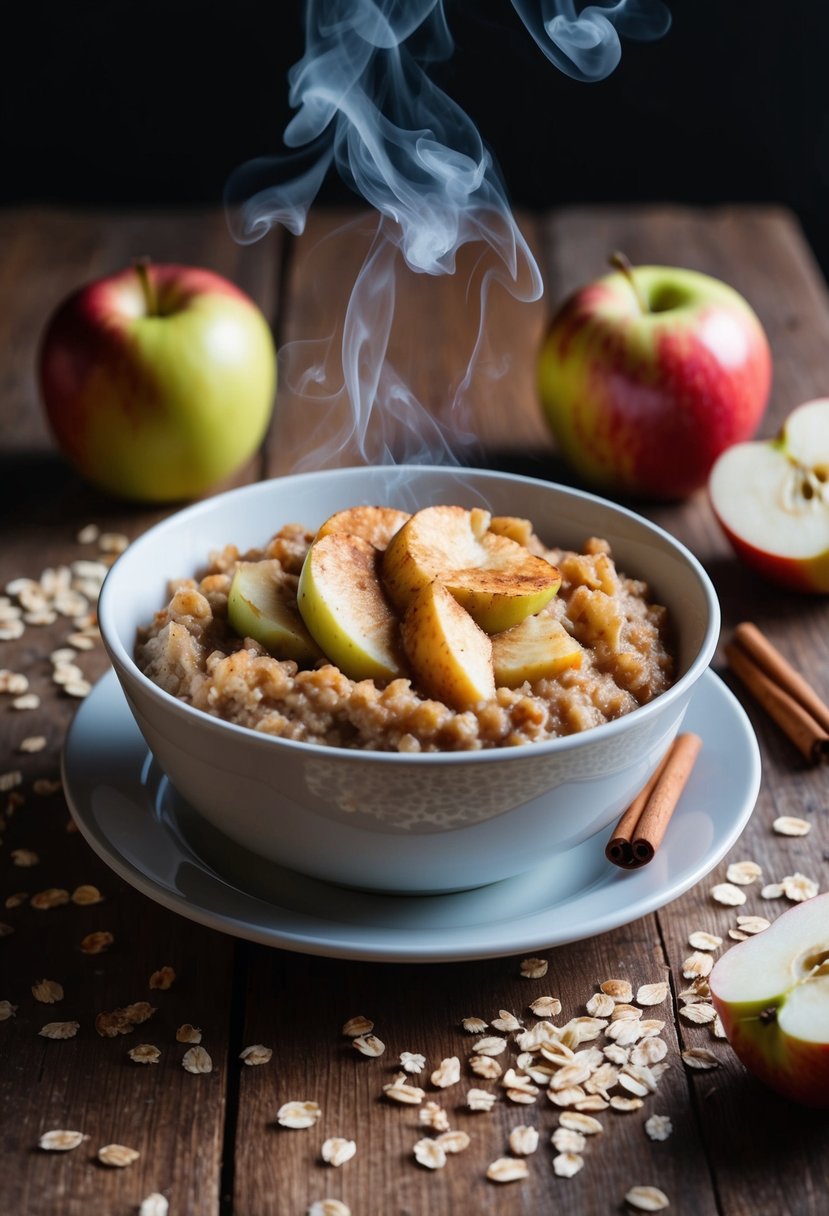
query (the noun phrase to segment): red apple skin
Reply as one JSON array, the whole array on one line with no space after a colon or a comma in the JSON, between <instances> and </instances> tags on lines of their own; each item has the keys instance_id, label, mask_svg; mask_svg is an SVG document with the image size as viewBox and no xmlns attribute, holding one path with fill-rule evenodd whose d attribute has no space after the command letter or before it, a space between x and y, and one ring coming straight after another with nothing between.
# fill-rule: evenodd
<instances>
[{"instance_id":1,"label":"red apple skin","mask_svg":"<svg viewBox=\"0 0 829 1216\"><path fill-rule=\"evenodd\" d=\"M40 348L38 366L42 401L59 447L87 480L109 493L128 498L162 502L196 497L242 464L259 446L272 410L276 376L275 350L267 322L251 299L223 277L206 270L173 264L149 264L145 271L158 308L150 309L139 272L133 267L80 288L58 307L46 327Z\"/></svg>"},{"instance_id":2,"label":"red apple skin","mask_svg":"<svg viewBox=\"0 0 829 1216\"><path fill-rule=\"evenodd\" d=\"M779 585L794 591L826 595L829 590L829 553L813 558L788 558L760 550L737 535L724 522L712 503L712 509L724 534L738 557L763 577Z\"/></svg>"},{"instance_id":3,"label":"red apple skin","mask_svg":"<svg viewBox=\"0 0 829 1216\"><path fill-rule=\"evenodd\" d=\"M737 292L707 275L661 267L637 267L633 272L639 282L667 290L675 281L686 296L682 305L643 315L629 283L617 272L573 294L553 319L539 359L539 385L543 408L562 452L587 481L601 489L659 499L683 498L704 484L715 459L725 448L753 436L766 407L771 381L771 358L767 339L756 315Z\"/></svg>"}]
</instances>

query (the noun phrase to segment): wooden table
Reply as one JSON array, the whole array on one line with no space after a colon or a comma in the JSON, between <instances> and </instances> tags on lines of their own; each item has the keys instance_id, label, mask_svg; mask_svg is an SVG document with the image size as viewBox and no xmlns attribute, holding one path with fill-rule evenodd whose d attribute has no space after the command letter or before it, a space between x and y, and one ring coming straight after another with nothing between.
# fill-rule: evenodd
<instances>
[{"instance_id":1,"label":"wooden table","mask_svg":"<svg viewBox=\"0 0 829 1216\"><path fill-rule=\"evenodd\" d=\"M829 1209L829 1122L764 1091L710 1032L667 1013L668 1063L656 1096L634 1113L605 1112L602 1142L588 1145L585 1168L571 1180L553 1175L549 1140L558 1112L543 1099L529 1107L500 1101L489 1115L471 1114L462 1105L469 1078L437 1096L472 1138L470 1149L434 1173L414 1164L411 1147L421 1134L414 1108L393 1105L380 1095L401 1050L422 1052L430 1062L470 1052L459 1019L509 1009L526 1018L528 1000L546 991L561 997L565 1018L579 1013L599 982L614 976L639 984L668 977L678 991L689 932L702 928L726 938L737 912L779 912L751 886L744 909L713 903L709 888L725 876L726 861L696 888L660 911L612 933L547 952L551 971L543 982L520 978L519 957L452 965L404 966L333 961L262 948L198 927L140 896L100 863L70 825L62 793L35 795L34 781L57 776L62 738L77 704L51 683L49 656L71 630L64 619L0 644L0 667L25 674L41 706L16 712L8 694L0 699L4 771L21 771L23 804L6 810L0 897L94 883L105 896L100 904L39 910L26 900L0 913L13 932L1 941L0 997L18 1008L0 1027L3 1211L14 1216L118 1216L134 1212L151 1191L168 1196L171 1213L299 1216L315 1198L342 1197L356 1216L620 1212L630 1186L656 1184L670 1196L672 1212L701 1216L824 1216ZM88 522L133 537L161 515L98 499L55 455L38 404L32 358L48 311L68 290L141 254L213 267L246 287L272 319L280 346L335 330L360 253L358 234L331 235L345 217L320 214L300 239L238 248L218 212L100 214L27 209L3 214L0 271L2 582L96 553L75 538ZM487 465L565 477L540 419L533 392L533 355L548 312L570 289L601 272L609 249L624 248L632 260L677 263L721 276L752 300L769 334L775 358L774 396L761 433L771 436L791 406L828 390L829 298L795 221L779 209L739 207L702 211L640 207L572 209L524 224L546 275L545 299L521 306L496 291L488 329L492 348L510 361L505 377L476 379L476 424ZM790 596L759 581L731 557L703 495L646 512L695 550L715 580L724 609L724 635L749 615L829 697L829 614L825 600ZM753 819L728 860L756 859L768 881L798 870L829 886L829 825L825 771L811 769L739 688L761 742L765 775ZM436 410L461 371L457 352L468 348L476 318L464 300L465 281L416 279L401 289L392 356L427 406ZM309 455L308 422L292 392L303 350L288 347L275 421L260 454L236 481L279 474ZM508 1129L518 1122L535 1123L543 1135L526 1180L501 1187L485 1180L486 1165L506 1152ZM149 998L160 1008L153 1021L127 1038L102 1038L94 1030L97 1013ZM354 1014L370 1015L389 1049L379 1061L361 1058L340 1034L341 1023ZM184 1072L174 1030L185 1021L199 1026L214 1066L209 1076ZM317 1100L324 1116L313 1131L285 1131L274 1122L279 1105L292 1098ZM53 1128L79 1129L90 1138L71 1153L38 1152L38 1136ZM330 1134L356 1139L357 1155L338 1171L321 1162L320 1143ZM138 1161L123 1170L97 1164L96 1150L113 1141L140 1150ZM806 816L813 828L805 838L776 837L770 824L781 813ZM716 1071L694 1072L683 1066L680 1050L708 1046L720 1062ZM57 1006L35 1002L30 986L45 977L61 982L66 996ZM70 1041L47 1041L37 1031L53 1020L78 1020L81 1031ZM642 1124L652 1112L670 1115L674 1133L663 1143L648 1139ZM99 956L79 952L80 939L96 929L112 932L114 944ZM162 1047L159 1065L138 1067L126 1051L143 1040ZM270 1065L245 1068L238 1053L256 1042L274 1048ZM77 660L92 681L107 669L98 645ZM149 991L150 973L169 964L177 974L169 991ZM40 861L28 869L14 865L13 849L33 849ZM47 737L45 750L24 755L18 745L33 734Z\"/></svg>"}]
</instances>

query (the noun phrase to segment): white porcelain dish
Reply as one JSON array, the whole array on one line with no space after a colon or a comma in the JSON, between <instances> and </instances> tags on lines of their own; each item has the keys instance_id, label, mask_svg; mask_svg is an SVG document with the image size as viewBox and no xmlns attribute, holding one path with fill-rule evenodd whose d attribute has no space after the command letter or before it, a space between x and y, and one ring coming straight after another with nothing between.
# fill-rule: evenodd
<instances>
[{"instance_id":1,"label":"white porcelain dish","mask_svg":"<svg viewBox=\"0 0 829 1216\"><path fill-rule=\"evenodd\" d=\"M743 709L719 678L709 671L699 680L685 722L704 739L701 755L654 862L638 871L622 872L606 861L603 851L606 833L595 836L569 852L538 863L525 874L471 891L447 895L410 897L361 893L310 879L253 855L221 835L174 792L149 754L114 676L109 672L81 706L70 729L64 754L64 785L74 817L89 844L115 872L148 897L200 924L266 945L319 955L392 962L438 962L531 952L607 931L663 906L703 879L735 843L754 807L761 777L757 742Z\"/></svg>"},{"instance_id":2,"label":"white porcelain dish","mask_svg":"<svg viewBox=\"0 0 829 1216\"><path fill-rule=\"evenodd\" d=\"M510 877L576 846L608 826L647 779L679 729L694 688L710 662L719 632L719 609L713 586L698 561L670 535L629 511L588 494L531 479L484 471L392 466L333 470L282 478L232 491L179 512L145 533L119 559L105 582L98 607L103 638L135 718L154 756L179 793L215 827L249 851L315 878L361 888L397 892L437 892L468 888ZM243 548L263 544L281 524L298 521L314 529L334 512L362 502L413 509L432 504L487 505L494 513L527 516L548 544L579 548L590 535L608 538L620 569L649 581L657 599L668 607L677 635L679 676L670 690L625 717L581 734L522 747L461 753L403 755L326 747L265 736L200 712L163 691L139 671L132 657L137 632L167 600L167 580L196 572L213 549L232 541Z\"/></svg>"}]
</instances>

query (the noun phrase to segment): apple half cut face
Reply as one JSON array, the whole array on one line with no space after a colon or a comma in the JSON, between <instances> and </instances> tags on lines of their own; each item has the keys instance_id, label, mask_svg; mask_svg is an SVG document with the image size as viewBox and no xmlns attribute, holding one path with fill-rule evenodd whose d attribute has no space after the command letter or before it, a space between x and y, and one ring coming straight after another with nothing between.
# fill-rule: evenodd
<instances>
[{"instance_id":1,"label":"apple half cut face","mask_svg":"<svg viewBox=\"0 0 829 1216\"><path fill-rule=\"evenodd\" d=\"M788 1098L807 1105L829 1109L829 893L812 898L782 914L769 928L728 951L718 961L708 979L713 1002L722 1019L729 1042L744 1065L771 1088Z\"/></svg>"},{"instance_id":2,"label":"apple half cut face","mask_svg":"<svg viewBox=\"0 0 829 1216\"><path fill-rule=\"evenodd\" d=\"M776 440L738 444L726 451L715 464L708 484L713 511L736 553L761 574L792 589L829 593L829 398L803 404L790 415Z\"/></svg>"}]
</instances>

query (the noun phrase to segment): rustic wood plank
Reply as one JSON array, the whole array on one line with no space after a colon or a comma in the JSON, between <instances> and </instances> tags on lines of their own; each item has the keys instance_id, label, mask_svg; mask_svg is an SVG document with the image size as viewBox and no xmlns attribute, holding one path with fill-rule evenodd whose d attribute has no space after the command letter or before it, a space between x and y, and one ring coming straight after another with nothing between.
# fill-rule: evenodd
<instances>
[{"instance_id":1,"label":"rustic wood plank","mask_svg":"<svg viewBox=\"0 0 829 1216\"><path fill-rule=\"evenodd\" d=\"M719 208L708 213L678 208L588 208L552 216L547 227L547 270L553 306L600 266L607 249L623 248L634 262L679 263L725 279L751 300L766 329L774 356L774 387L760 435L774 435L794 405L825 392L825 352L829 338L829 299L821 277L793 217L774 208ZM687 932L700 927L726 939L739 914L778 915L787 902L762 901L759 886L800 870L826 886L829 881L829 824L823 771L808 768L795 750L718 661L717 665L746 707L763 746L764 781L755 814L734 851L707 880L658 914L677 986L682 987L681 964L688 955ZM824 1124L761 1089L726 1049L715 1046L722 1070L690 1077L724 1210L737 1216L788 1210L815 1216L824 1209L829 1172ZM722 602L725 640L738 621L750 616L825 697L829 699L829 607L825 598L791 595L764 582L738 563L719 531L703 491L684 504L648 508L647 513L689 545L711 573ZM764 880L746 889L747 904L724 909L707 896L711 885L724 879L729 861L753 859L763 866ZM775 836L770 824L782 814L803 815L812 823L811 835L797 840ZM679 1022L684 1046L711 1046L708 1030Z\"/></svg>"},{"instance_id":2,"label":"rustic wood plank","mask_svg":"<svg viewBox=\"0 0 829 1216\"><path fill-rule=\"evenodd\" d=\"M38 799L32 789L35 778L56 775L63 736L77 703L51 684L48 654L65 641L72 625L62 617L52 626L27 629L20 641L0 643L0 666L25 673L42 702L38 709L15 713L7 696L0 698L0 768L21 770L26 804L8 815L0 858L2 901L15 893L94 883L105 894L103 904L39 911L27 905L0 910L0 918L16 931L2 941L2 994L19 1009L0 1029L0 1100L7 1115L0 1138L5 1210L33 1214L134 1213L143 1196L156 1189L170 1196L174 1210L210 1213L219 1210L226 1092L231 1019L234 942L166 912L123 883L93 856L79 834L66 834L67 810L61 794ZM227 234L221 212L102 215L24 210L1 217L6 258L0 276L0 344L7 354L0 393L4 541L0 559L0 585L19 575L38 577L44 568L97 554L96 545L78 545L75 533L87 522L135 536L160 513L112 502L83 487L55 453L40 416L32 373L36 342L49 310L68 291L90 277L117 269L137 253L209 266L235 279L273 317L278 252L275 244L240 251ZM95 1014L148 998L159 1008L153 1019L129 1036L103 1040L94 1031ZM184 1021L200 1025L215 1066L211 1076L193 1076L182 1069L174 1030ZM40 1133L55 1127L77 1128L90 1138L73 1153L45 1155L35 1151ZM95 1151L111 1141L140 1149L141 1159L123 1172L96 1164ZM72 1041L52 1042L37 1035L40 1026L54 1020L79 1020L82 1029ZM86 956L77 949L82 936L95 929L111 930L116 941L106 954ZM62 982L66 997L59 1005L36 1004L30 989L43 976ZM144 1041L162 1048L161 1064L143 1067L130 1062L126 1050ZM149 974L169 963L179 975L171 991L150 993ZM92 681L107 668L99 645L76 660ZM32 756L17 751L24 736L45 735L48 747ZM25 870L13 864L12 849L34 849L41 861Z\"/></svg>"}]
</instances>

